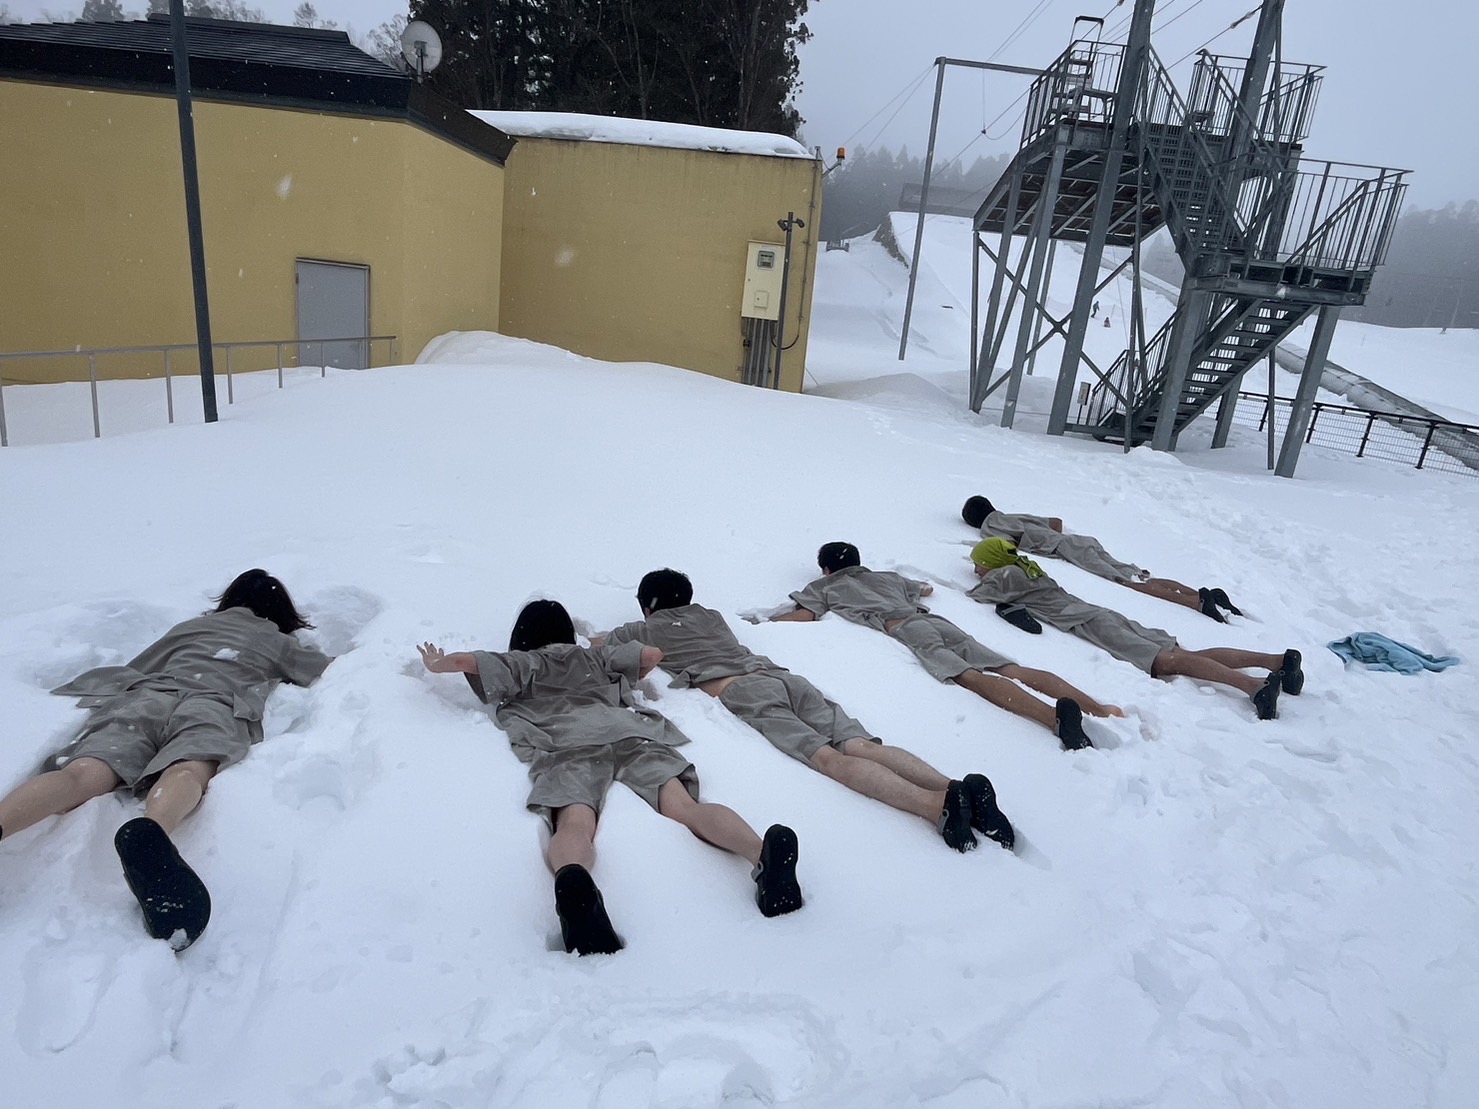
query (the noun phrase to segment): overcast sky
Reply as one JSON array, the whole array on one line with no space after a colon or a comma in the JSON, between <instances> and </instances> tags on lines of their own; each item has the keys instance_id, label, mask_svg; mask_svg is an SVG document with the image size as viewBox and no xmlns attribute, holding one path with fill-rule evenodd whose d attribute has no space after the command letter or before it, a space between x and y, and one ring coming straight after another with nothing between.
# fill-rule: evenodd
<instances>
[{"instance_id":1,"label":"overcast sky","mask_svg":"<svg viewBox=\"0 0 1479 1109\"><path fill-rule=\"evenodd\" d=\"M1479 141L1471 115L1473 54L1479 42L1479 4L1464 0L1286 0L1285 59L1328 66L1307 152L1312 157L1413 169L1410 203L1428 207L1479 196ZM804 140L831 155L838 145L926 151L934 83L932 60L941 55L1041 68L1066 47L1075 15L1105 16L1108 32L1128 18L1129 0L887 0L814 0L807 21L815 37L802 51ZM1013 151L1020 130L1020 101L1030 78L947 68L937 159ZM1257 4L1257 0L1162 0L1157 6L1155 48L1167 64L1197 49ZM393 0L317 0L319 13L363 32L406 8ZM0 0L20 17L80 9L82 0ZM1256 23L1252 17L1208 46L1216 53L1244 54ZM255 7L288 22L297 0L257 0ZM1184 90L1189 61L1173 70Z\"/></svg>"}]
</instances>

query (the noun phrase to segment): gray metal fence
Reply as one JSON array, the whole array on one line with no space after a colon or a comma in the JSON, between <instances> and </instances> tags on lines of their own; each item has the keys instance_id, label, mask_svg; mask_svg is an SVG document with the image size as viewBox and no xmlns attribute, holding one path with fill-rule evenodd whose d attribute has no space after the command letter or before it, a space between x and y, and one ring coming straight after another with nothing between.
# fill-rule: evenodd
<instances>
[{"instance_id":1,"label":"gray metal fence","mask_svg":"<svg viewBox=\"0 0 1479 1109\"><path fill-rule=\"evenodd\" d=\"M1362 457L1376 458L1424 469L1479 476L1479 425L1375 411L1347 405L1316 402L1304 442ZM1233 422L1265 431L1271 414L1268 394L1241 391ZM1293 398L1275 396L1271 412L1277 427L1286 426Z\"/></svg>"},{"instance_id":2,"label":"gray metal fence","mask_svg":"<svg viewBox=\"0 0 1479 1109\"><path fill-rule=\"evenodd\" d=\"M9 446L4 401L6 367L20 362L85 360L91 396L94 438L102 437L98 391L99 359L161 355L168 423L174 423L174 359L177 354L198 352L197 343L49 351L0 353L0 447ZM234 373L243 371L237 369L237 352L275 350L275 359L264 359L260 369L270 369L274 360L280 389L283 385L284 349L296 350L300 359L305 347L311 355L315 348L322 363L325 347L336 344L359 344L366 367L372 366L377 343L386 343L386 365L394 362L396 335L348 336L338 338L262 340L211 344L214 352L225 351L225 373L228 404L234 403ZM326 376L327 367L320 364L321 376Z\"/></svg>"}]
</instances>

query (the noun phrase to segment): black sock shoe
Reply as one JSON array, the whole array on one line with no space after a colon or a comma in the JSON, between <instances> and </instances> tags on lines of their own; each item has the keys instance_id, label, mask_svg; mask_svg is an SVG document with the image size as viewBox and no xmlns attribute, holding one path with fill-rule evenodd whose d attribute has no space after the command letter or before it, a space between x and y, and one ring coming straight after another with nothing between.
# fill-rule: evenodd
<instances>
[{"instance_id":1,"label":"black sock shoe","mask_svg":"<svg viewBox=\"0 0 1479 1109\"><path fill-rule=\"evenodd\" d=\"M1082 727L1082 711L1077 702L1069 698L1061 698L1056 701L1055 707L1057 726L1056 733L1064 750L1078 750L1094 746Z\"/></svg>"},{"instance_id":2,"label":"black sock shoe","mask_svg":"<svg viewBox=\"0 0 1479 1109\"><path fill-rule=\"evenodd\" d=\"M1222 615L1218 608L1212 595L1212 591L1206 588L1199 588L1198 593L1200 604L1200 612L1220 623L1226 623L1226 619Z\"/></svg>"},{"instance_id":3,"label":"black sock shoe","mask_svg":"<svg viewBox=\"0 0 1479 1109\"><path fill-rule=\"evenodd\" d=\"M1010 851L1014 847L1015 835L1013 826L999 809L994 788L986 776L979 774L967 774L962 782L970 799L972 827Z\"/></svg>"},{"instance_id":4,"label":"black sock shoe","mask_svg":"<svg viewBox=\"0 0 1479 1109\"><path fill-rule=\"evenodd\" d=\"M1220 588L1213 588L1208 591L1213 603L1228 611L1233 615L1242 616L1242 611L1232 604L1226 592Z\"/></svg>"},{"instance_id":5,"label":"black sock shoe","mask_svg":"<svg viewBox=\"0 0 1479 1109\"><path fill-rule=\"evenodd\" d=\"M620 951L624 945L615 932L605 909L603 897L587 870L579 864L566 864L555 874L555 898L562 939L566 952L574 952L581 956L593 954L611 954Z\"/></svg>"},{"instance_id":6,"label":"black sock shoe","mask_svg":"<svg viewBox=\"0 0 1479 1109\"><path fill-rule=\"evenodd\" d=\"M1042 626L1023 605L1011 603L1000 603L995 606L995 611L998 616L1014 626L1030 634L1041 634Z\"/></svg>"},{"instance_id":7,"label":"black sock shoe","mask_svg":"<svg viewBox=\"0 0 1479 1109\"><path fill-rule=\"evenodd\" d=\"M947 786L945 802L940 815L937 819L936 826L947 845L960 852L966 852L978 847L978 842L971 830L971 819L973 812L971 799L963 783L952 779Z\"/></svg>"},{"instance_id":8,"label":"black sock shoe","mask_svg":"<svg viewBox=\"0 0 1479 1109\"><path fill-rule=\"evenodd\" d=\"M1277 670L1269 673L1263 685L1250 696L1260 720L1278 719L1278 699L1282 684L1283 672Z\"/></svg>"},{"instance_id":9,"label":"black sock shoe","mask_svg":"<svg viewBox=\"0 0 1479 1109\"><path fill-rule=\"evenodd\" d=\"M154 938L167 940L177 952L191 945L204 930L210 918L211 904L209 893L200 878L180 856L169 836L157 822L147 817L139 817L122 824L115 836L115 845L127 883L142 909L147 930Z\"/></svg>"},{"instance_id":10,"label":"black sock shoe","mask_svg":"<svg viewBox=\"0 0 1479 1109\"><path fill-rule=\"evenodd\" d=\"M1282 676L1282 692L1297 697L1302 691L1304 684L1305 676L1302 667L1302 653L1296 649L1287 649L1284 653L1281 670Z\"/></svg>"},{"instance_id":11,"label":"black sock shoe","mask_svg":"<svg viewBox=\"0 0 1479 1109\"><path fill-rule=\"evenodd\" d=\"M799 851L799 846L795 832L787 826L776 824L768 829L763 839L760 860L752 875L756 884L756 904L765 917L774 917L796 911L803 906L804 901L795 872Z\"/></svg>"}]
</instances>

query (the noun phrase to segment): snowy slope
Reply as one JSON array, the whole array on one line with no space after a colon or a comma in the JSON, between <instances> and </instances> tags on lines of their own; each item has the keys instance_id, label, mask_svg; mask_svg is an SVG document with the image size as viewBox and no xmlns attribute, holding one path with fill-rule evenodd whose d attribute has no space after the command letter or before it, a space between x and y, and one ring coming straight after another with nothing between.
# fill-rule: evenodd
<instances>
[{"instance_id":1,"label":"snowy slope","mask_svg":"<svg viewBox=\"0 0 1479 1109\"><path fill-rule=\"evenodd\" d=\"M962 364L947 309L924 311L904 378L893 356L903 278L858 249L821 258L811 372L857 399L773 394L656 366L604 364L497 335L446 336L418 364L246 392L217 427L185 426L0 451L0 705L0 787L18 783L81 717L46 689L88 666L124 658L251 565L282 575L339 659L315 688L275 694L262 747L218 779L179 841L213 890L217 914L201 942L178 958L143 934L108 839L137 803L116 795L0 843L0 1064L7 1106L293 1107L490 1106L854 1106L1465 1107L1479 1088L1479 908L1474 599L1479 482L1307 452L1295 482L1265 476L1260 443L1170 456L1002 430L948 402ZM988 772L1020 834L1019 852L950 853L925 823L874 804L784 758L701 693L655 688L660 704L689 735L705 791L761 827L782 820L799 830L806 909L770 922L754 911L744 864L705 847L616 788L603 820L597 875L628 950L582 961L549 950L556 921L522 768L459 681L423 674L412 644L499 648L527 598L557 596L594 629L636 617L636 580L660 564L682 568L752 647L812 678L870 727L953 773ZM958 592L970 582L960 501L978 491L1013 509L1050 511L1159 573L1227 589L1250 617L1225 627L1062 566L1061 582L1199 646L1301 647L1308 689L1267 724L1229 690L1155 681L1060 633L1025 637ZM869 563L937 579L936 609L1001 648L1132 710L1093 750L1066 755L1046 733L926 676L897 643L842 621L749 627L736 614L769 610L811 577L818 543L854 540ZM1324 642L1366 628L1469 661L1445 674L1419 678L1344 670Z\"/></svg>"}]
</instances>

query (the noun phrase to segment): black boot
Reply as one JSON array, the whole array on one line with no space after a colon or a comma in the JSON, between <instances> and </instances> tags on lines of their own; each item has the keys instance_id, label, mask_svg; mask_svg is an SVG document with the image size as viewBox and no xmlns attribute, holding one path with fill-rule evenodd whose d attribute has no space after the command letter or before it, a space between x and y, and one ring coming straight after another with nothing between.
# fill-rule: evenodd
<instances>
[{"instance_id":1,"label":"black boot","mask_svg":"<svg viewBox=\"0 0 1479 1109\"><path fill-rule=\"evenodd\" d=\"M787 826L776 824L768 829L763 839L760 860L752 875L756 884L756 904L765 917L774 917L796 911L803 906L804 902L795 871L799 850L796 833Z\"/></svg>"},{"instance_id":2,"label":"black boot","mask_svg":"<svg viewBox=\"0 0 1479 1109\"><path fill-rule=\"evenodd\" d=\"M583 956L593 954L609 954L619 952L624 945L615 932L605 909L603 897L588 871L581 865L572 863L560 868L555 877L555 891L556 909L565 950Z\"/></svg>"},{"instance_id":3,"label":"black boot","mask_svg":"<svg viewBox=\"0 0 1479 1109\"><path fill-rule=\"evenodd\" d=\"M1284 653L1281 670L1282 676L1282 692L1297 697L1302 691L1304 684L1305 676L1302 667L1302 653L1296 649L1287 649Z\"/></svg>"},{"instance_id":4,"label":"black boot","mask_svg":"<svg viewBox=\"0 0 1479 1109\"><path fill-rule=\"evenodd\" d=\"M971 826L1006 849L1012 850L1015 842L1014 828L999 808L994 787L986 776L979 774L968 774L962 781L971 803Z\"/></svg>"},{"instance_id":5,"label":"black boot","mask_svg":"<svg viewBox=\"0 0 1479 1109\"><path fill-rule=\"evenodd\" d=\"M1283 672L1275 670L1269 673L1263 685L1250 696L1260 720L1278 719L1278 698L1281 691Z\"/></svg>"},{"instance_id":6,"label":"black boot","mask_svg":"<svg viewBox=\"0 0 1479 1109\"><path fill-rule=\"evenodd\" d=\"M1222 615L1218 608L1212 595L1213 591L1206 588L1199 588L1198 593L1200 604L1200 612L1220 623L1226 623L1226 619Z\"/></svg>"},{"instance_id":7,"label":"black boot","mask_svg":"<svg viewBox=\"0 0 1479 1109\"><path fill-rule=\"evenodd\" d=\"M183 950L197 940L209 922L211 910L210 896L201 879L181 857L169 836L157 822L147 817L139 817L122 824L115 836L115 845L127 883L142 909L147 930L154 938L167 940L176 951Z\"/></svg>"},{"instance_id":8,"label":"black boot","mask_svg":"<svg viewBox=\"0 0 1479 1109\"><path fill-rule=\"evenodd\" d=\"M1077 702L1069 698L1059 698L1055 706L1058 737L1063 748L1070 751L1093 747L1082 726L1082 711Z\"/></svg>"},{"instance_id":9,"label":"black boot","mask_svg":"<svg viewBox=\"0 0 1479 1109\"><path fill-rule=\"evenodd\" d=\"M937 828L946 844L957 851L964 852L972 850L979 844L971 830L971 821L973 813L971 798L964 784L960 781L950 781L947 786L945 803L937 820Z\"/></svg>"}]
</instances>

